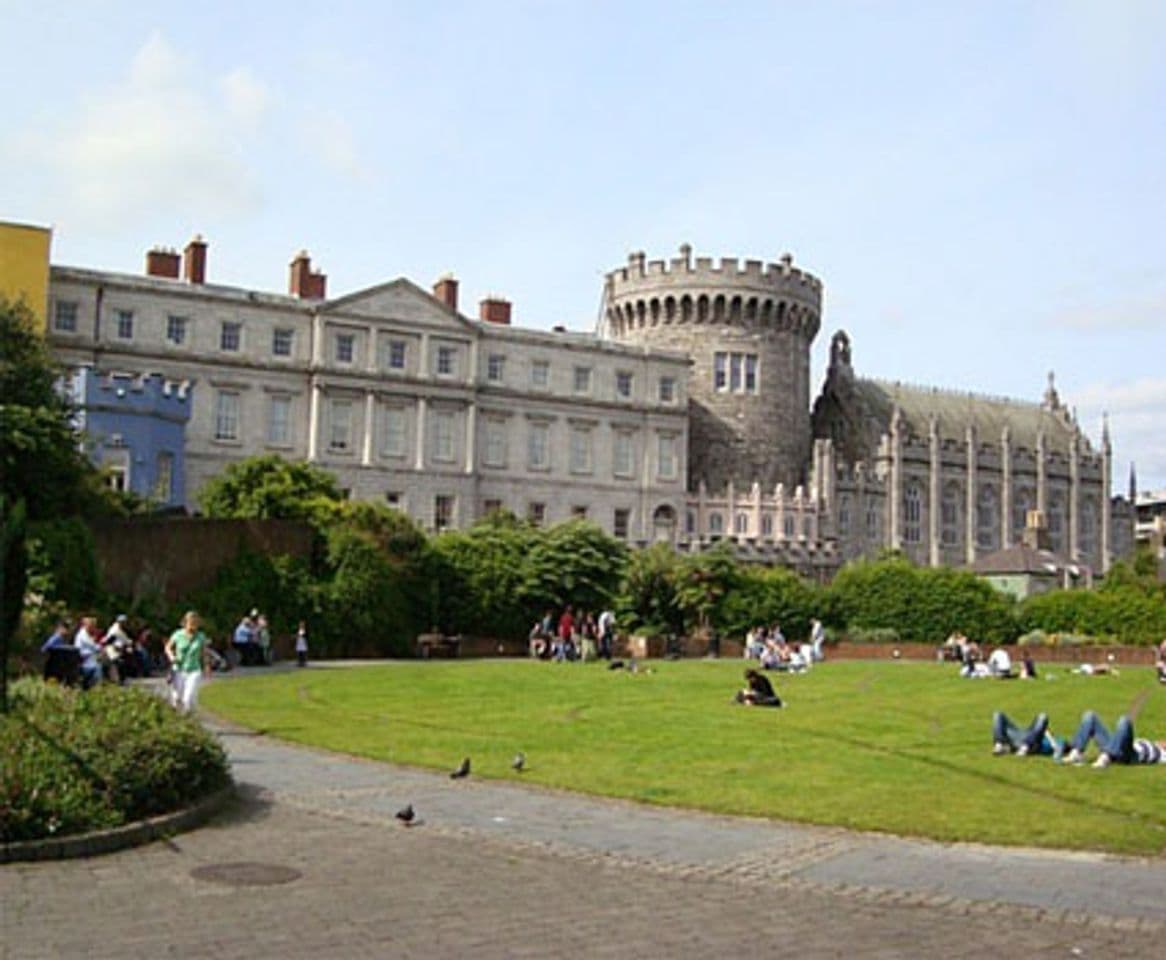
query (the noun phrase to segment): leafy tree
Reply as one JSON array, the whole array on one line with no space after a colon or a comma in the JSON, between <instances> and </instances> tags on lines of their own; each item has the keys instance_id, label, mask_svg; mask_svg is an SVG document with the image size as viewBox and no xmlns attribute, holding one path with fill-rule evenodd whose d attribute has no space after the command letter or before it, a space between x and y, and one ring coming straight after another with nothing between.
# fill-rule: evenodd
<instances>
[{"instance_id":1,"label":"leafy tree","mask_svg":"<svg viewBox=\"0 0 1166 960\"><path fill-rule=\"evenodd\" d=\"M608 604L617 592L627 557L627 547L586 520L573 520L554 526L539 534L530 549L522 593L533 609L571 605L579 609L595 611Z\"/></svg>"},{"instance_id":2,"label":"leafy tree","mask_svg":"<svg viewBox=\"0 0 1166 960\"><path fill-rule=\"evenodd\" d=\"M727 597L724 606L724 630L740 636L754 626L780 623L785 636L791 640L809 635L811 617L822 615L822 597L824 593L808 583L792 571L778 567L747 567L742 569L738 587Z\"/></svg>"},{"instance_id":3,"label":"leafy tree","mask_svg":"<svg viewBox=\"0 0 1166 960\"><path fill-rule=\"evenodd\" d=\"M740 568L734 558L733 548L723 541L709 551L688 555L681 560L676 579L676 602L682 612L689 627L695 626L706 633L711 628L724 629L723 610L727 598L740 582Z\"/></svg>"},{"instance_id":4,"label":"leafy tree","mask_svg":"<svg viewBox=\"0 0 1166 960\"><path fill-rule=\"evenodd\" d=\"M26 513L23 502L12 505L4 494L0 493L0 715L8 711L7 684L7 664L12 642L20 622L26 583L25 533Z\"/></svg>"},{"instance_id":5,"label":"leafy tree","mask_svg":"<svg viewBox=\"0 0 1166 960\"><path fill-rule=\"evenodd\" d=\"M210 517L245 519L300 519L315 520L332 506L339 504L344 500L334 477L325 471L306 463L290 462L277 455L263 455L249 458L229 466L223 474L207 483L198 496L203 512Z\"/></svg>"},{"instance_id":6,"label":"leafy tree","mask_svg":"<svg viewBox=\"0 0 1166 960\"><path fill-rule=\"evenodd\" d=\"M666 543L658 543L630 554L616 603L616 609L621 623L632 629L651 634L683 633L684 625L683 613L677 603L677 580L681 561L672 546Z\"/></svg>"}]
</instances>

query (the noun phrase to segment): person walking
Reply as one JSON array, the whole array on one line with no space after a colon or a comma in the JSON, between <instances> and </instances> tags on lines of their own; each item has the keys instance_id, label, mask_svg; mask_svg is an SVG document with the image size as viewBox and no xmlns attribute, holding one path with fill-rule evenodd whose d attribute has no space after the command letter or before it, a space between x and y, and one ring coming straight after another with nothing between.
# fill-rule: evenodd
<instances>
[{"instance_id":1,"label":"person walking","mask_svg":"<svg viewBox=\"0 0 1166 960\"><path fill-rule=\"evenodd\" d=\"M305 621L300 621L296 637L295 646L295 650L297 658L297 666L301 668L306 667L307 663L308 645L308 635Z\"/></svg>"},{"instance_id":2,"label":"person walking","mask_svg":"<svg viewBox=\"0 0 1166 960\"><path fill-rule=\"evenodd\" d=\"M207 638L201 629L201 621L198 613L192 610L185 614L181 627L172 634L166 645L166 655L175 667L173 694L174 707L186 713L193 711L197 705L198 691L203 677L211 672Z\"/></svg>"}]
</instances>

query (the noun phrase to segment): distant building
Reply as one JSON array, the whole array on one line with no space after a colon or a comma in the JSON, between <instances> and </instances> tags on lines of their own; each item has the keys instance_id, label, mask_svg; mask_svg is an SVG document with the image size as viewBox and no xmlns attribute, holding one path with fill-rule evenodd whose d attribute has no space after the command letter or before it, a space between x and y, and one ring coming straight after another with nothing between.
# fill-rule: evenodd
<instances>
[{"instance_id":1,"label":"distant building","mask_svg":"<svg viewBox=\"0 0 1166 960\"><path fill-rule=\"evenodd\" d=\"M1039 511L1032 510L1027 512L1027 525L1018 542L1010 546L978 557L972 565L972 570L1002 592L1010 594L1019 600L1051 590L1093 586L1090 568L1072 562L1052 550L1044 518Z\"/></svg>"},{"instance_id":2,"label":"distant building","mask_svg":"<svg viewBox=\"0 0 1166 960\"><path fill-rule=\"evenodd\" d=\"M49 273L51 230L38 226L0 221L0 294L12 301L24 301L42 328L45 320L49 290Z\"/></svg>"}]
</instances>

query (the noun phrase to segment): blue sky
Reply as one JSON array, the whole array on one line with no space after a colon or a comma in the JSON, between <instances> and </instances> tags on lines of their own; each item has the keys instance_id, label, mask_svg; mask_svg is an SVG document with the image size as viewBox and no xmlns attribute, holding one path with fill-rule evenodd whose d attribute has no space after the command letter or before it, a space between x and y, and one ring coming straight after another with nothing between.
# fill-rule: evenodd
<instances>
[{"instance_id":1,"label":"blue sky","mask_svg":"<svg viewBox=\"0 0 1166 960\"><path fill-rule=\"evenodd\" d=\"M55 262L137 272L152 244L183 245L195 231L208 237L210 280L283 291L290 255L307 247L336 295L402 275L426 286L446 270L459 276L466 313L488 292L511 297L519 325L593 328L604 274L637 248L661 258L688 241L698 255L775 259L785 250L826 284L826 306L813 369L821 377L830 331L848 329L860 374L1037 400L1049 369L1095 443L1107 410L1115 443L1115 488L1124 491L1132 459L1142 488L1166 489L1166 60L1166 5L1152 0L1033 2L606 3L460 2L291 4L209 2L162 7L120 2L29 3L0 0L5 48L0 77L6 97L0 129L0 218L53 225Z\"/></svg>"}]
</instances>

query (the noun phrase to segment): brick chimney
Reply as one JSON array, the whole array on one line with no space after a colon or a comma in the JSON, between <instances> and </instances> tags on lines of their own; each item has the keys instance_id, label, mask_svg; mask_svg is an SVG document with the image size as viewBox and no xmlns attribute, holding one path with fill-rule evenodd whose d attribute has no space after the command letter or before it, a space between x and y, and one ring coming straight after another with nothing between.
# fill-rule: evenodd
<instances>
[{"instance_id":1,"label":"brick chimney","mask_svg":"<svg viewBox=\"0 0 1166 960\"><path fill-rule=\"evenodd\" d=\"M160 277L176 279L180 276L180 256L175 250L161 247L154 247L146 253L146 275L154 277Z\"/></svg>"},{"instance_id":2,"label":"brick chimney","mask_svg":"<svg viewBox=\"0 0 1166 960\"><path fill-rule=\"evenodd\" d=\"M312 271L309 254L305 251L301 250L293 259L290 264L289 285L289 294L302 299L324 299L326 288L326 275L318 271Z\"/></svg>"},{"instance_id":3,"label":"brick chimney","mask_svg":"<svg viewBox=\"0 0 1166 960\"><path fill-rule=\"evenodd\" d=\"M446 274L438 279L433 288L433 295L453 311L457 311L458 301L458 282L451 274Z\"/></svg>"},{"instance_id":4,"label":"brick chimney","mask_svg":"<svg viewBox=\"0 0 1166 960\"><path fill-rule=\"evenodd\" d=\"M511 303L503 298L495 297L489 297L481 300L479 317L481 321L504 325L511 325Z\"/></svg>"},{"instance_id":5,"label":"brick chimney","mask_svg":"<svg viewBox=\"0 0 1166 960\"><path fill-rule=\"evenodd\" d=\"M196 235L187 245L184 252L184 278L188 283L200 285L205 284L207 249L207 244L201 235Z\"/></svg>"}]
</instances>

